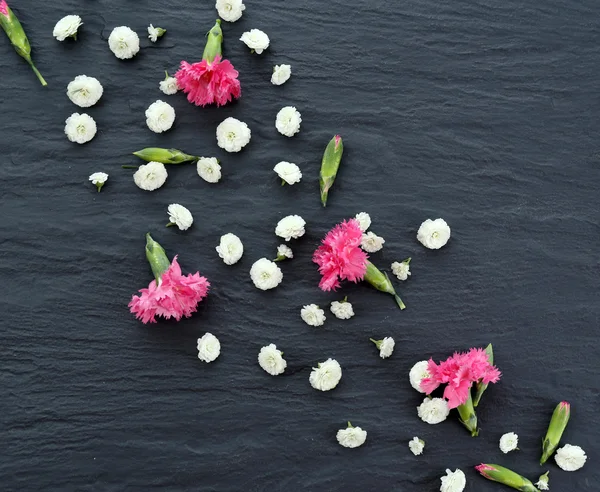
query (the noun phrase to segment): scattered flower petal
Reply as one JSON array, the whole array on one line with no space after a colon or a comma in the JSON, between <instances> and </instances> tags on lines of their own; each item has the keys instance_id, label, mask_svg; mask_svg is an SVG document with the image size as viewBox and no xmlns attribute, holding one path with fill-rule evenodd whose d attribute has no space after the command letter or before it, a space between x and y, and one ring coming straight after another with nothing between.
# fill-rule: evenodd
<instances>
[{"instance_id":1,"label":"scattered flower petal","mask_svg":"<svg viewBox=\"0 0 600 492\"><path fill-rule=\"evenodd\" d=\"M103 172L96 172L89 176L89 181L91 181L96 186L99 193L101 189L108 179L109 175Z\"/></svg>"},{"instance_id":2,"label":"scattered flower petal","mask_svg":"<svg viewBox=\"0 0 600 492\"><path fill-rule=\"evenodd\" d=\"M190 211L185 207L179 204L170 204L168 207L168 212L170 223L167 225L176 225L180 230L184 231L190 228L193 223L193 217Z\"/></svg>"},{"instance_id":3,"label":"scattered flower petal","mask_svg":"<svg viewBox=\"0 0 600 492\"><path fill-rule=\"evenodd\" d=\"M459 469L457 469L453 472L447 468L446 473L448 475L441 477L441 483L440 492L462 492L466 485L466 478L464 473Z\"/></svg>"},{"instance_id":4,"label":"scattered flower petal","mask_svg":"<svg viewBox=\"0 0 600 492\"><path fill-rule=\"evenodd\" d=\"M167 31L165 29L158 27L154 27L151 23L147 29L148 33L148 38L149 38L151 42L156 43L158 39L159 38L163 36Z\"/></svg>"},{"instance_id":5,"label":"scattered flower petal","mask_svg":"<svg viewBox=\"0 0 600 492\"><path fill-rule=\"evenodd\" d=\"M331 312L339 319L349 319L354 316L353 305L345 300L340 302L338 301L333 301L330 308Z\"/></svg>"},{"instance_id":6,"label":"scattered flower petal","mask_svg":"<svg viewBox=\"0 0 600 492\"><path fill-rule=\"evenodd\" d=\"M383 359L390 357L392 355L395 345L395 340L391 337L385 337L384 339L378 340L370 339L376 346L380 353L380 357Z\"/></svg>"},{"instance_id":7,"label":"scattered flower petal","mask_svg":"<svg viewBox=\"0 0 600 492\"><path fill-rule=\"evenodd\" d=\"M344 447L349 448L355 448L361 446L366 441L367 435L366 431L359 427L353 427L349 421L347 429L341 429L337 431L336 437L339 444Z\"/></svg>"},{"instance_id":8,"label":"scattered flower petal","mask_svg":"<svg viewBox=\"0 0 600 492\"><path fill-rule=\"evenodd\" d=\"M63 41L70 37L76 39L78 30L83 23L81 17L77 15L67 15L58 21L55 26L53 30L53 36L59 41Z\"/></svg>"},{"instance_id":9,"label":"scattered flower petal","mask_svg":"<svg viewBox=\"0 0 600 492\"><path fill-rule=\"evenodd\" d=\"M425 446L425 442L417 437L415 437L410 441L409 442L409 448L412 453L416 456L421 455L423 452Z\"/></svg>"},{"instance_id":10,"label":"scattered flower petal","mask_svg":"<svg viewBox=\"0 0 600 492\"><path fill-rule=\"evenodd\" d=\"M221 176L221 167L218 160L213 157L210 158L202 157L197 160L197 171L199 176L206 181L210 183L216 183L220 180Z\"/></svg>"},{"instance_id":11,"label":"scattered flower petal","mask_svg":"<svg viewBox=\"0 0 600 492\"><path fill-rule=\"evenodd\" d=\"M291 76L291 65L281 64L283 65L275 65L273 69L273 73L271 79L271 83L274 85L281 85L285 83Z\"/></svg>"},{"instance_id":12,"label":"scattered flower petal","mask_svg":"<svg viewBox=\"0 0 600 492\"><path fill-rule=\"evenodd\" d=\"M276 227L275 232L276 235L283 238L287 241L292 239L297 239L301 237L305 234L305 227L306 223L303 218L297 215L291 215L283 218L279 221Z\"/></svg>"},{"instance_id":13,"label":"scattered flower petal","mask_svg":"<svg viewBox=\"0 0 600 492\"><path fill-rule=\"evenodd\" d=\"M373 253L378 251L382 249L385 241L382 237L378 236L372 232L368 232L363 234L361 240L361 245L362 249L369 253Z\"/></svg>"},{"instance_id":14,"label":"scattered flower petal","mask_svg":"<svg viewBox=\"0 0 600 492\"><path fill-rule=\"evenodd\" d=\"M277 258L273 261L281 261L285 259L292 259L293 257L293 253L292 249L288 246L284 244L282 244L278 246L277 251Z\"/></svg>"},{"instance_id":15,"label":"scattered flower petal","mask_svg":"<svg viewBox=\"0 0 600 492\"><path fill-rule=\"evenodd\" d=\"M255 53L260 54L269 47L270 41L268 35L262 31L258 29L251 29L251 30L242 34L240 40L248 46L251 50L251 52L257 52Z\"/></svg>"},{"instance_id":16,"label":"scattered flower petal","mask_svg":"<svg viewBox=\"0 0 600 492\"><path fill-rule=\"evenodd\" d=\"M501 436L499 444L500 450L505 454L514 450L518 450L518 435L513 432L505 434Z\"/></svg>"},{"instance_id":17,"label":"scattered flower petal","mask_svg":"<svg viewBox=\"0 0 600 492\"><path fill-rule=\"evenodd\" d=\"M365 212L359 212L361 213L356 214L355 219L358 221L360 229L362 232L366 232L371 225L371 219L369 214Z\"/></svg>"},{"instance_id":18,"label":"scattered flower petal","mask_svg":"<svg viewBox=\"0 0 600 492\"><path fill-rule=\"evenodd\" d=\"M547 472L540 476L538 481L535 485L540 491L547 490L549 490L549 472Z\"/></svg>"},{"instance_id":19,"label":"scattered flower petal","mask_svg":"<svg viewBox=\"0 0 600 492\"><path fill-rule=\"evenodd\" d=\"M446 401L441 398L425 398L419 407L417 407L419 417L425 422L429 424L438 424L446 420L450 410Z\"/></svg>"},{"instance_id":20,"label":"scattered flower petal","mask_svg":"<svg viewBox=\"0 0 600 492\"><path fill-rule=\"evenodd\" d=\"M401 262L395 262L391 264L391 268L392 272L399 280L403 281L407 280L409 276L411 276L410 268L410 264L411 258L410 257Z\"/></svg>"},{"instance_id":21,"label":"scattered flower petal","mask_svg":"<svg viewBox=\"0 0 600 492\"><path fill-rule=\"evenodd\" d=\"M177 79L168 75L168 72L165 72L166 78L159 83L159 87L162 92L166 95L173 95L177 93L180 89Z\"/></svg>"},{"instance_id":22,"label":"scattered flower petal","mask_svg":"<svg viewBox=\"0 0 600 492\"><path fill-rule=\"evenodd\" d=\"M290 185L300 182L302 175L300 168L295 164L284 161L280 161L273 169L284 182Z\"/></svg>"}]
</instances>

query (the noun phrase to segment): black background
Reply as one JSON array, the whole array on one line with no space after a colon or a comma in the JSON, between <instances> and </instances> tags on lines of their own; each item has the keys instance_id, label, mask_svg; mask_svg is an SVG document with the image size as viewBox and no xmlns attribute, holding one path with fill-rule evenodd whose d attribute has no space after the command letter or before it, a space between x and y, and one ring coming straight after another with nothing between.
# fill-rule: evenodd
<instances>
[{"instance_id":1,"label":"black background","mask_svg":"<svg viewBox=\"0 0 600 492\"><path fill-rule=\"evenodd\" d=\"M225 54L240 72L242 99L223 108L196 108L181 94L166 97L157 89L166 69L173 73L181 60L200 60L205 34L217 18L213 1L12 1L31 41L34 60L50 85L44 89L4 37L0 43L0 181L3 320L0 369L2 437L0 475L3 490L53 491L184 490L437 491L445 468L465 470L468 492L502 490L478 476L472 467L481 462L503 464L535 480L549 468L552 491L598 490L598 272L598 150L600 7L596 1L403 1L250 1L240 22L224 24ZM422 398L409 386L407 372L416 361L491 343L503 380L487 391L479 410L482 434L474 440L459 424L455 415L434 427L419 421L415 411ZM413 276L399 287L408 309L400 313L392 298L363 285L346 285L334 295L318 291L319 276L310 258L320 239L334 224L363 210L372 214L372 230L387 239L383 250L370 258L382 268L411 255ZM198 270L212 282L212 291L193 318L144 327L127 311L129 297L152 279L144 254L144 234L149 231L189 273ZM130 153L148 146L172 147L222 160L223 180L214 186L199 179L193 166L169 167L167 184L155 193L139 190L122 164L139 164ZM589 457L584 469L573 474L538 464L542 439L553 407L562 399L572 402L572 419L562 442L583 446ZM307 220L307 235L291 244L297 257L283 264L284 282L267 293L253 287L248 272L254 260L275 255L277 220L296 213ZM345 156L327 208L320 207L317 182L322 150L335 132L344 136ZM324 328L307 327L298 314L303 303L326 304L347 294L355 305L354 319L338 321L329 313ZM227 154L216 146L215 126L230 115L249 123L253 141L239 154ZM80 73L99 78L106 92L98 105L86 110L74 106L65 95L67 83ZM442 217L452 226L452 240L440 251L428 251L416 241L416 231L423 219ZM113 27L127 24L141 35L141 52L131 61L115 59L106 42ZM344 368L341 383L333 392L320 393L309 386L310 367L331 356ZM98 122L97 138L85 145L70 144L63 132L65 119L73 112L88 112ZM176 107L176 125L159 136L146 128L144 110L158 98ZM276 343L289 362L285 375L272 378L257 366L257 352L267 343ZM246 249L240 263L227 267L214 252L221 234L237 233ZM289 104L302 112L302 132L290 139L275 130L276 111ZM51 37L55 21L69 13L83 16L79 41L59 43ZM334 434L349 420L369 431L366 445L355 450L339 447ZM221 339L222 355L211 365L197 360L196 340L208 330ZM165 228L169 203L183 203L196 219L188 232ZM282 187L271 168L282 159L300 165L305 179L294 187ZM272 45L262 56L251 55L238 38L252 27L266 31ZM397 344L392 358L382 361L368 338L395 337ZM498 449L499 436L511 430L520 434L520 451L504 456ZM273 64L291 63L293 78L280 88L269 83ZM413 457L406 444L415 435L428 442L423 456ZM96 170L111 175L101 194L87 179ZM146 38L149 23L169 31L156 45Z\"/></svg>"}]
</instances>

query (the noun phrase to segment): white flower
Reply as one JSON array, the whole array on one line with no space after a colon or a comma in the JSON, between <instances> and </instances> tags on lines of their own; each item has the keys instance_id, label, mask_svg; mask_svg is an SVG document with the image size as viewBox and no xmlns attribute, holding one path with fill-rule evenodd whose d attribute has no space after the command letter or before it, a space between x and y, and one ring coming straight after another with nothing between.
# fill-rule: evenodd
<instances>
[{"instance_id":1,"label":"white flower","mask_svg":"<svg viewBox=\"0 0 600 492\"><path fill-rule=\"evenodd\" d=\"M276 227L275 232L276 235L283 238L287 241L293 238L296 239L304 235L305 233L305 227L306 223L303 218L297 215L291 215L285 217L279 221Z\"/></svg>"},{"instance_id":2,"label":"white flower","mask_svg":"<svg viewBox=\"0 0 600 492\"><path fill-rule=\"evenodd\" d=\"M152 161L148 163L140 166L133 176L134 181L137 186L143 190L152 191L161 187L165 182L168 175L164 164Z\"/></svg>"},{"instance_id":3,"label":"white flower","mask_svg":"<svg viewBox=\"0 0 600 492\"><path fill-rule=\"evenodd\" d=\"M349 319L354 316L353 305L345 300L341 302L337 301L333 301L330 308L331 312L339 319Z\"/></svg>"},{"instance_id":4,"label":"white flower","mask_svg":"<svg viewBox=\"0 0 600 492\"><path fill-rule=\"evenodd\" d=\"M518 435L513 432L505 434L501 436L499 443L500 450L505 454L514 450L518 450Z\"/></svg>"},{"instance_id":5,"label":"white flower","mask_svg":"<svg viewBox=\"0 0 600 492\"><path fill-rule=\"evenodd\" d=\"M337 431L336 437L339 444L344 447L351 448L355 448L361 446L366 441L367 435L366 431L359 427L353 427L349 421L347 429L341 429Z\"/></svg>"},{"instance_id":6,"label":"white flower","mask_svg":"<svg viewBox=\"0 0 600 492\"><path fill-rule=\"evenodd\" d=\"M549 490L549 472L547 472L540 476L538 482L534 485L540 490Z\"/></svg>"},{"instance_id":7,"label":"white flower","mask_svg":"<svg viewBox=\"0 0 600 492\"><path fill-rule=\"evenodd\" d=\"M150 42L156 43L159 37L161 37L167 32L166 29L165 29L158 27L154 27L151 23L147 29L148 33L148 38L152 41Z\"/></svg>"},{"instance_id":8,"label":"white flower","mask_svg":"<svg viewBox=\"0 0 600 492\"><path fill-rule=\"evenodd\" d=\"M409 442L409 447L412 453L416 456L421 455L423 452L425 446L425 442L417 437L415 437L410 441Z\"/></svg>"},{"instance_id":9,"label":"white flower","mask_svg":"<svg viewBox=\"0 0 600 492\"><path fill-rule=\"evenodd\" d=\"M378 236L372 232L367 232L362 235L361 246L363 250L367 252L372 253L376 252L382 249L385 241L382 237Z\"/></svg>"},{"instance_id":10,"label":"white flower","mask_svg":"<svg viewBox=\"0 0 600 492\"><path fill-rule=\"evenodd\" d=\"M284 244L282 244L278 246L277 251L277 257L275 261L281 261L285 259L289 259L293 258L293 253L292 249L288 246Z\"/></svg>"},{"instance_id":11,"label":"white flower","mask_svg":"<svg viewBox=\"0 0 600 492\"><path fill-rule=\"evenodd\" d=\"M438 249L444 246L448 241L451 235L451 230L447 223L443 219L439 218L434 220L428 219L422 223L417 233L417 238L427 249Z\"/></svg>"},{"instance_id":12,"label":"white flower","mask_svg":"<svg viewBox=\"0 0 600 492\"><path fill-rule=\"evenodd\" d=\"M184 231L191 227L193 223L193 217L190 211L185 207L179 204L170 204L168 207L168 213L170 222L167 226L173 225L177 225L178 229Z\"/></svg>"},{"instance_id":13,"label":"white flower","mask_svg":"<svg viewBox=\"0 0 600 492\"><path fill-rule=\"evenodd\" d=\"M583 467L586 462L587 457L584 451L581 447L567 444L556 451L555 460L558 466L565 471L575 471Z\"/></svg>"},{"instance_id":14,"label":"white flower","mask_svg":"<svg viewBox=\"0 0 600 492\"><path fill-rule=\"evenodd\" d=\"M365 212L361 212L357 214L356 213L355 219L358 221L361 231L365 232L370 227L371 223L371 219L369 214Z\"/></svg>"},{"instance_id":15,"label":"white flower","mask_svg":"<svg viewBox=\"0 0 600 492\"><path fill-rule=\"evenodd\" d=\"M411 386L416 390L421 393L425 393L425 391L421 389L420 385L422 380L431 376L428 371L428 360L424 360L416 363L411 369L409 373L409 377Z\"/></svg>"},{"instance_id":16,"label":"white flower","mask_svg":"<svg viewBox=\"0 0 600 492\"><path fill-rule=\"evenodd\" d=\"M418 416L425 422L429 424L437 424L443 422L447 417L449 413L449 409L446 400L439 398L425 398L419 407L417 407L418 411Z\"/></svg>"},{"instance_id":17,"label":"white flower","mask_svg":"<svg viewBox=\"0 0 600 492\"><path fill-rule=\"evenodd\" d=\"M173 107L164 101L158 100L149 106L145 113L147 126L151 130L156 133L161 133L170 129L174 123L175 117L175 111Z\"/></svg>"},{"instance_id":18,"label":"white flower","mask_svg":"<svg viewBox=\"0 0 600 492\"><path fill-rule=\"evenodd\" d=\"M96 134L97 128L94 119L90 116L84 113L82 114L74 113L65 121L65 133L70 141L82 144L88 142L93 139Z\"/></svg>"},{"instance_id":19,"label":"white flower","mask_svg":"<svg viewBox=\"0 0 600 492\"><path fill-rule=\"evenodd\" d=\"M139 38L137 34L127 26L121 26L113 29L108 39L109 47L118 59L129 59L135 56L139 51Z\"/></svg>"},{"instance_id":20,"label":"white flower","mask_svg":"<svg viewBox=\"0 0 600 492\"><path fill-rule=\"evenodd\" d=\"M224 20L228 22L234 22L240 19L244 10L245 10L245 6L242 2L242 0L217 0L215 6L217 10L220 17Z\"/></svg>"},{"instance_id":21,"label":"white flower","mask_svg":"<svg viewBox=\"0 0 600 492\"><path fill-rule=\"evenodd\" d=\"M218 339L212 334L207 332L203 337L198 339L197 344L198 354L198 358L203 361L209 363L215 360L220 354L220 343Z\"/></svg>"},{"instance_id":22,"label":"white flower","mask_svg":"<svg viewBox=\"0 0 600 492\"><path fill-rule=\"evenodd\" d=\"M280 161L273 169L284 182L291 185L301 181L302 175L300 168L295 164L284 161Z\"/></svg>"},{"instance_id":23,"label":"white flower","mask_svg":"<svg viewBox=\"0 0 600 492\"><path fill-rule=\"evenodd\" d=\"M210 183L216 183L220 180L221 176L221 167L217 158L212 157L212 158L201 157L197 162L197 171L199 176L206 181Z\"/></svg>"},{"instance_id":24,"label":"white flower","mask_svg":"<svg viewBox=\"0 0 600 492\"><path fill-rule=\"evenodd\" d=\"M286 64L280 65L275 65L273 69L273 73L271 79L271 83L274 85L281 85L285 83L290 78L291 74L291 66Z\"/></svg>"},{"instance_id":25,"label":"white flower","mask_svg":"<svg viewBox=\"0 0 600 492\"><path fill-rule=\"evenodd\" d=\"M378 340L370 339L376 346L380 352L380 357L383 359L390 357L392 355L395 345L395 340L391 337L385 337L384 339Z\"/></svg>"},{"instance_id":26,"label":"white flower","mask_svg":"<svg viewBox=\"0 0 600 492\"><path fill-rule=\"evenodd\" d=\"M218 125L216 132L218 146L229 152L238 152L250 142L251 136L251 131L245 123L232 117L228 117Z\"/></svg>"},{"instance_id":27,"label":"white flower","mask_svg":"<svg viewBox=\"0 0 600 492\"><path fill-rule=\"evenodd\" d=\"M71 102L81 107L90 107L96 104L103 94L103 88L99 81L95 78L84 75L79 75L67 85L67 94Z\"/></svg>"},{"instance_id":28,"label":"white flower","mask_svg":"<svg viewBox=\"0 0 600 492\"><path fill-rule=\"evenodd\" d=\"M270 343L270 345L262 347L258 356L258 361L261 368L271 375L275 376L283 373L288 364L282 356L284 354L277 349L276 345Z\"/></svg>"},{"instance_id":29,"label":"white flower","mask_svg":"<svg viewBox=\"0 0 600 492\"><path fill-rule=\"evenodd\" d=\"M159 87L162 92L167 95L172 95L177 93L180 89L177 79L168 75L168 72L165 71L166 78L159 83Z\"/></svg>"},{"instance_id":30,"label":"white flower","mask_svg":"<svg viewBox=\"0 0 600 492\"><path fill-rule=\"evenodd\" d=\"M300 125L302 121L301 114L297 111L295 107L290 106L286 106L279 111L276 118L276 122L275 126L280 133L288 137L291 137L300 131Z\"/></svg>"},{"instance_id":31,"label":"white flower","mask_svg":"<svg viewBox=\"0 0 600 492\"><path fill-rule=\"evenodd\" d=\"M89 181L91 181L97 188L99 193L105 183L108 179L109 175L103 172L96 172L89 176Z\"/></svg>"},{"instance_id":32,"label":"white flower","mask_svg":"<svg viewBox=\"0 0 600 492\"><path fill-rule=\"evenodd\" d=\"M232 265L238 262L242 256L244 250L243 245L239 237L231 233L228 233L220 237L220 244L216 248L220 258L222 258L225 264Z\"/></svg>"},{"instance_id":33,"label":"white flower","mask_svg":"<svg viewBox=\"0 0 600 492\"><path fill-rule=\"evenodd\" d=\"M335 388L339 382L342 376L342 368L336 360L330 358L322 363L318 363L318 368L313 368L309 378L310 383L313 388L322 391L328 391Z\"/></svg>"},{"instance_id":34,"label":"white flower","mask_svg":"<svg viewBox=\"0 0 600 492\"><path fill-rule=\"evenodd\" d=\"M457 469L453 472L447 468L446 473L448 475L441 477L441 483L440 492L462 492L466 485L466 478L464 473L459 469Z\"/></svg>"},{"instance_id":35,"label":"white flower","mask_svg":"<svg viewBox=\"0 0 600 492\"><path fill-rule=\"evenodd\" d=\"M281 269L277 265L277 264L265 258L261 258L252 265L250 272L251 279L256 287L262 290L267 290L275 288L281 283L283 276Z\"/></svg>"},{"instance_id":36,"label":"white flower","mask_svg":"<svg viewBox=\"0 0 600 492\"><path fill-rule=\"evenodd\" d=\"M403 281L407 280L408 276L411 276L410 268L410 264L411 258L407 258L402 262L392 262L391 267L392 272L399 280Z\"/></svg>"},{"instance_id":37,"label":"white flower","mask_svg":"<svg viewBox=\"0 0 600 492\"><path fill-rule=\"evenodd\" d=\"M323 325L326 319L324 314L324 310L319 308L320 307L314 304L306 305L301 309L301 317L304 322L311 326L319 327Z\"/></svg>"},{"instance_id":38,"label":"white flower","mask_svg":"<svg viewBox=\"0 0 600 492\"><path fill-rule=\"evenodd\" d=\"M78 28L83 24L81 17L77 15L67 15L58 21L55 26L53 30L53 35L57 40L62 42L69 37L76 39L77 35Z\"/></svg>"},{"instance_id":39,"label":"white flower","mask_svg":"<svg viewBox=\"0 0 600 492\"><path fill-rule=\"evenodd\" d=\"M252 52L256 52L257 54L261 54L264 50L268 48L270 41L268 35L262 31L258 29L252 29L248 32L244 32L239 40L244 43L250 48Z\"/></svg>"}]
</instances>

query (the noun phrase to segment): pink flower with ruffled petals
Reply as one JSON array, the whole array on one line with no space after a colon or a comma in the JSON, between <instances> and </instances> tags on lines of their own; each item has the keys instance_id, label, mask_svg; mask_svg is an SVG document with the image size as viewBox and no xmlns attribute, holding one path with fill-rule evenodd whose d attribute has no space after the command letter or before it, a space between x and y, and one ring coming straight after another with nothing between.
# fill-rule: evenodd
<instances>
[{"instance_id":1,"label":"pink flower with ruffled petals","mask_svg":"<svg viewBox=\"0 0 600 492\"><path fill-rule=\"evenodd\" d=\"M8 11L8 6L5 0L0 0L0 13L6 16L7 17L9 16Z\"/></svg>"},{"instance_id":2,"label":"pink flower with ruffled petals","mask_svg":"<svg viewBox=\"0 0 600 492\"><path fill-rule=\"evenodd\" d=\"M483 476L488 479L493 480L486 472L489 471L497 471L497 469L487 464L481 464L476 466L475 465L475 469Z\"/></svg>"},{"instance_id":3,"label":"pink flower with ruffled petals","mask_svg":"<svg viewBox=\"0 0 600 492\"><path fill-rule=\"evenodd\" d=\"M322 275L319 287L325 291L336 290L340 285L340 280L349 280L355 283L363 279L367 269L367 263L368 255L360 248L362 233L357 219L351 219L335 226L324 238L321 245L315 252L313 256L313 262L319 265L319 271Z\"/></svg>"},{"instance_id":4,"label":"pink flower with ruffled petals","mask_svg":"<svg viewBox=\"0 0 600 492\"><path fill-rule=\"evenodd\" d=\"M221 56L217 55L212 62L205 60L191 64L182 60L180 70L175 74L178 84L187 95L188 101L198 106L204 106L212 103L221 106L241 96L241 85L237 78L239 74L228 60L222 60Z\"/></svg>"}]
</instances>

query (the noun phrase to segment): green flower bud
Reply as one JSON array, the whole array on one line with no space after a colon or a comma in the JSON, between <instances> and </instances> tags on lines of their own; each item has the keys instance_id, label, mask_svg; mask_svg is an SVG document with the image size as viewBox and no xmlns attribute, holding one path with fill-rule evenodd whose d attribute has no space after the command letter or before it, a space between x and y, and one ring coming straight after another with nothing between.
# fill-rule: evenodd
<instances>
[{"instance_id":1,"label":"green flower bud","mask_svg":"<svg viewBox=\"0 0 600 492\"><path fill-rule=\"evenodd\" d=\"M557 405L554 411L545 437L543 441L543 449L542 456L539 463L542 465L549 459L559 446L560 440L570 418L570 404L566 400Z\"/></svg>"},{"instance_id":2,"label":"green flower bud","mask_svg":"<svg viewBox=\"0 0 600 492\"><path fill-rule=\"evenodd\" d=\"M477 407L480 401L483 394L487 388L489 384L484 384L479 381L476 385L476 392L475 397L473 401L474 407ZM488 357L490 364L493 365L494 363L494 356L493 351L492 344L490 344L486 347L485 351Z\"/></svg>"},{"instance_id":3,"label":"green flower bud","mask_svg":"<svg viewBox=\"0 0 600 492\"><path fill-rule=\"evenodd\" d=\"M481 475L489 480L501 483L519 491L526 492L537 492L538 490L533 484L533 483L524 477L508 469L498 465L492 464L481 464L475 467L475 468Z\"/></svg>"},{"instance_id":4,"label":"green flower bud","mask_svg":"<svg viewBox=\"0 0 600 492\"><path fill-rule=\"evenodd\" d=\"M202 59L207 61L212 62L217 55L222 55L222 51L223 33L220 25L222 20L217 19L215 24L207 34L207 41L204 50Z\"/></svg>"},{"instance_id":5,"label":"green flower bud","mask_svg":"<svg viewBox=\"0 0 600 492\"><path fill-rule=\"evenodd\" d=\"M367 261L367 268L364 280L379 291L393 295L400 309L405 309L406 307L401 298L397 294L387 274L382 272L369 261Z\"/></svg>"},{"instance_id":6,"label":"green flower bud","mask_svg":"<svg viewBox=\"0 0 600 492\"><path fill-rule=\"evenodd\" d=\"M158 162L165 164L177 164L197 161L199 157L187 154L177 149L149 148L145 148L132 154L150 163L151 161Z\"/></svg>"},{"instance_id":7,"label":"green flower bud","mask_svg":"<svg viewBox=\"0 0 600 492\"><path fill-rule=\"evenodd\" d=\"M146 240L147 240L145 249L148 262L149 262L157 282L160 282L162 275L169 267L171 263L168 258L165 251L159 243L153 240L153 239L148 232L146 235Z\"/></svg>"},{"instance_id":8,"label":"green flower bud","mask_svg":"<svg viewBox=\"0 0 600 492\"><path fill-rule=\"evenodd\" d=\"M331 139L324 152L320 174L320 191L322 204L325 208L328 197L328 193L334 182L339 168L343 152L343 147L342 136L336 135Z\"/></svg>"},{"instance_id":9,"label":"green flower bud","mask_svg":"<svg viewBox=\"0 0 600 492\"><path fill-rule=\"evenodd\" d=\"M474 437L478 436L479 432L477 425L478 422L472 399L470 389L469 392L469 396L467 400L464 404L458 406L457 410L459 413L461 423L471 432L471 436Z\"/></svg>"}]
</instances>

